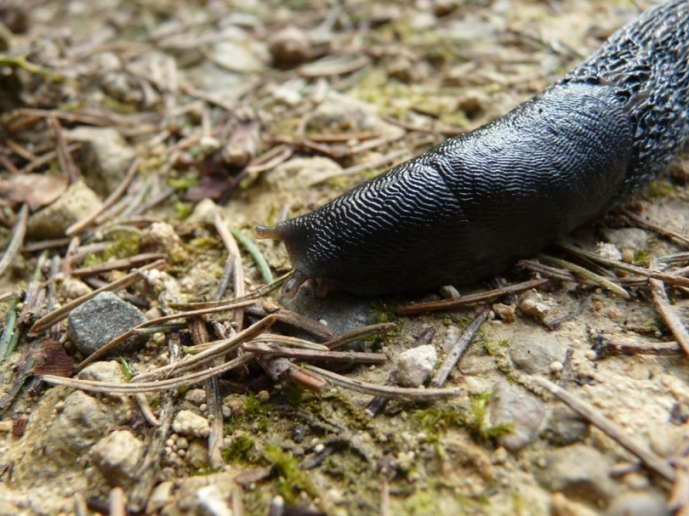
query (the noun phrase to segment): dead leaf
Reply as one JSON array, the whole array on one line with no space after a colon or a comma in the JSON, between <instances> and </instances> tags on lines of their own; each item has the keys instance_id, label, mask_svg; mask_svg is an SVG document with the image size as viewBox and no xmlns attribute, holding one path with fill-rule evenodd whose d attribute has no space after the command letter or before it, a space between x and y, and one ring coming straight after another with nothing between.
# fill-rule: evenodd
<instances>
[{"instance_id":1,"label":"dead leaf","mask_svg":"<svg viewBox=\"0 0 689 516\"><path fill-rule=\"evenodd\" d=\"M35 362L34 371L37 375L50 375L66 377L72 377L74 370L72 359L68 356L61 343L47 337L43 337L39 342L40 348L31 350L32 356Z\"/></svg>"},{"instance_id":2,"label":"dead leaf","mask_svg":"<svg viewBox=\"0 0 689 516\"><path fill-rule=\"evenodd\" d=\"M53 202L65 191L68 185L68 176L60 175L34 174L18 175L5 175L0 178L0 197L12 203L27 203L33 212L40 208Z\"/></svg>"}]
</instances>

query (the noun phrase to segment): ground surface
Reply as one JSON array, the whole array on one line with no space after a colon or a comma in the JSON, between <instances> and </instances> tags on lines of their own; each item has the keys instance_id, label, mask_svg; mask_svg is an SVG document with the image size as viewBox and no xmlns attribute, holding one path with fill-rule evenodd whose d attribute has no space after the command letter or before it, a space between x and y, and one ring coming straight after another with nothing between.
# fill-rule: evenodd
<instances>
[{"instance_id":1,"label":"ground surface","mask_svg":"<svg viewBox=\"0 0 689 516\"><path fill-rule=\"evenodd\" d=\"M463 388L460 397L431 404L394 400L374 419L363 412L371 397L337 386L316 395L283 378L274 383L255 363L212 380L147 395L159 428L144 418L133 396L35 385L31 380L36 350L48 353L27 331L38 317L101 286L91 280L116 281L132 269L162 256L168 265L127 290L149 320L174 311L173 303L212 300L229 256L217 231L217 218L253 241L253 227L309 211L356 184L454 134L475 128L504 113L559 78L650 3L585 1L399 2L345 1L329 8L322 2L33 1L0 3L0 88L3 248L10 242L20 202L33 203L24 247L1 278L0 293L23 292L33 277L49 288L36 308L23 308L16 351L1 357L0 514L68 514L104 511L122 489L133 514L266 514L276 494L285 498L286 514L663 514L673 484L643 467L615 441L536 387L533 376L549 378L597 409L629 435L664 458L677 457L689 434L689 364L682 354L601 356L594 348L601 334L631 342L668 342L674 337L654 307L647 279L627 283L628 299L563 272L546 286L489 302L492 313L445 386ZM430 315L396 316L395 306L440 298L436 293L375 300L334 295L318 301L308 289L291 302L274 293L258 303L272 299L317 321L325 321L336 335L375 322L395 322L399 330L387 337L362 341L355 349L385 353L386 365L337 368L346 377L383 385L402 354L430 326L437 331L431 343L441 360L483 304ZM180 358L182 348L221 338L237 315L208 315L217 324L192 322L154 332L141 350L123 354L127 368L112 357L94 365L86 378L123 383L128 367L135 376ZM646 268L657 258L681 252L687 245L642 226L617 211L576 232L567 240L593 252L605 241L608 253ZM685 158L626 206L666 230L689 235ZM64 238L66 227L85 218L118 187L136 156L136 173L116 211L74 233L82 238L68 250L66 241L56 242L43 254L25 246ZM290 270L283 247L261 240L257 245L276 277ZM85 357L68 337L66 320L49 330L76 364ZM242 247L246 292L262 287L267 281ZM685 287L667 288L681 321L689 305ZM130 259L117 271L72 272L118 258ZM530 279L534 273L516 266L499 280L511 284ZM611 269L578 260L590 270L621 280ZM462 296L495 287L487 283L462 287ZM672 267L684 267L689 259L680 256ZM578 261L557 248L547 252ZM2 321L13 307L3 302Z\"/></svg>"}]
</instances>

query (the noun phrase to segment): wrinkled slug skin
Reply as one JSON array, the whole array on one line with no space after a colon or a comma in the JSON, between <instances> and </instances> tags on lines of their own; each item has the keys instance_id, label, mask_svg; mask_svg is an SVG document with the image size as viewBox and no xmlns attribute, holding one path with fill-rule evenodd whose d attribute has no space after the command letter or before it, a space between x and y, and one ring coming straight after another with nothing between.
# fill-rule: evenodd
<instances>
[{"instance_id":1,"label":"wrinkled slug skin","mask_svg":"<svg viewBox=\"0 0 689 516\"><path fill-rule=\"evenodd\" d=\"M286 221L259 234L284 241L291 261L302 277L322 279L340 289L359 294L377 294L465 283L498 274L519 258L530 255L567 232L607 211L658 174L683 147L689 137L689 0L673 0L650 10L615 34L592 56L554 85L497 120L470 133L452 139L364 183L309 214Z\"/></svg>"}]
</instances>

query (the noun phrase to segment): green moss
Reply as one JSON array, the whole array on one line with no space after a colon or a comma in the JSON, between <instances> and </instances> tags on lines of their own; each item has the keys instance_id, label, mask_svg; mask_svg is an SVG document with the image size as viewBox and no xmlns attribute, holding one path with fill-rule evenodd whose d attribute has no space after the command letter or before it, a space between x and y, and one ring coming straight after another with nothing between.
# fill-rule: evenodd
<instances>
[{"instance_id":1,"label":"green moss","mask_svg":"<svg viewBox=\"0 0 689 516\"><path fill-rule=\"evenodd\" d=\"M182 220L184 220L190 216L193 210L191 204L177 201L174 206L179 218Z\"/></svg>"},{"instance_id":2,"label":"green moss","mask_svg":"<svg viewBox=\"0 0 689 516\"><path fill-rule=\"evenodd\" d=\"M159 398L151 395L148 395L146 398L152 410L155 410L159 408L161 403Z\"/></svg>"},{"instance_id":3,"label":"green moss","mask_svg":"<svg viewBox=\"0 0 689 516\"><path fill-rule=\"evenodd\" d=\"M455 407L435 405L427 409L418 410L413 413L412 418L429 436L435 436L446 431L451 428L457 428L465 426L466 422L466 416L459 410Z\"/></svg>"},{"instance_id":4,"label":"green moss","mask_svg":"<svg viewBox=\"0 0 689 516\"><path fill-rule=\"evenodd\" d=\"M249 433L246 433L233 440L229 447L226 448L223 452L223 458L226 463L238 462L251 463L255 463L259 461L261 457L257 450L256 442Z\"/></svg>"},{"instance_id":5,"label":"green moss","mask_svg":"<svg viewBox=\"0 0 689 516\"><path fill-rule=\"evenodd\" d=\"M431 514L437 512L437 497L436 493L424 490L418 490L414 494L404 501L403 505L404 513L410 516L423 515Z\"/></svg>"},{"instance_id":6,"label":"green moss","mask_svg":"<svg viewBox=\"0 0 689 516\"><path fill-rule=\"evenodd\" d=\"M305 389L301 386L293 383L289 383L286 388L285 396L287 401L291 406L295 407L299 407L303 401Z\"/></svg>"},{"instance_id":7,"label":"green moss","mask_svg":"<svg viewBox=\"0 0 689 516\"><path fill-rule=\"evenodd\" d=\"M120 231L116 231L108 236L116 241L114 244L108 247L100 253L87 255L83 266L94 266L105 262L111 259L117 259L126 258L140 253L140 233Z\"/></svg>"},{"instance_id":8,"label":"green moss","mask_svg":"<svg viewBox=\"0 0 689 516\"><path fill-rule=\"evenodd\" d=\"M648 200L652 200L666 197L671 194L675 192L677 187L669 182L661 181L654 181L650 183L647 192Z\"/></svg>"},{"instance_id":9,"label":"green moss","mask_svg":"<svg viewBox=\"0 0 689 516\"><path fill-rule=\"evenodd\" d=\"M483 442L510 432L514 426L510 424L502 424L494 426L487 426L488 403L493 393L492 390L478 395L472 396L468 413L455 407L449 406L434 406L427 409L415 411L412 418L427 433L427 442L432 443L440 442L440 435L452 428L465 428L476 442Z\"/></svg>"},{"instance_id":10,"label":"green moss","mask_svg":"<svg viewBox=\"0 0 689 516\"><path fill-rule=\"evenodd\" d=\"M472 397L470 409L470 414L466 421L466 426L473 439L479 442L483 442L500 436L508 433L513 430L513 426L510 422L494 426L486 426L486 418L488 411L488 400L493 396L493 391L488 391Z\"/></svg>"},{"instance_id":11,"label":"green moss","mask_svg":"<svg viewBox=\"0 0 689 516\"><path fill-rule=\"evenodd\" d=\"M177 190L186 190L195 186L198 184L198 177L183 177L181 178L169 178L167 181L169 186Z\"/></svg>"},{"instance_id":12,"label":"green moss","mask_svg":"<svg viewBox=\"0 0 689 516\"><path fill-rule=\"evenodd\" d=\"M648 266L650 260L653 255L652 251L648 249L638 249L634 251L634 264L638 266L644 267Z\"/></svg>"},{"instance_id":13,"label":"green moss","mask_svg":"<svg viewBox=\"0 0 689 516\"><path fill-rule=\"evenodd\" d=\"M297 459L290 453L286 452L278 446L268 444L264 453L265 458L275 469L278 476L278 490L289 506L296 504L299 499L299 493L304 492L314 498L319 494L311 480L309 472L304 470L300 469Z\"/></svg>"}]
</instances>

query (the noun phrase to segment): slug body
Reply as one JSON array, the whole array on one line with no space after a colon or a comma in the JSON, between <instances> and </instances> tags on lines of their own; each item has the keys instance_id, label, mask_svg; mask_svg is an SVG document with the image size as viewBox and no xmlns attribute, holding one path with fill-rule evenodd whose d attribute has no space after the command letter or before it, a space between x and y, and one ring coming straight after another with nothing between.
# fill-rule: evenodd
<instances>
[{"instance_id":1,"label":"slug body","mask_svg":"<svg viewBox=\"0 0 689 516\"><path fill-rule=\"evenodd\" d=\"M353 189L311 213L280 223L273 228L258 227L257 236L283 240L296 273L286 285L286 294L294 294L302 282L311 277L335 288L359 294L378 294L472 282L501 272L516 260L529 255L619 203L660 172L689 140L689 0L673 0L649 11L613 35L597 52L558 82L504 116L468 134L453 138Z\"/></svg>"}]
</instances>

